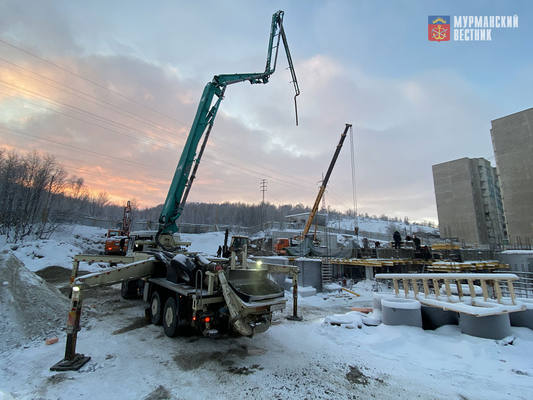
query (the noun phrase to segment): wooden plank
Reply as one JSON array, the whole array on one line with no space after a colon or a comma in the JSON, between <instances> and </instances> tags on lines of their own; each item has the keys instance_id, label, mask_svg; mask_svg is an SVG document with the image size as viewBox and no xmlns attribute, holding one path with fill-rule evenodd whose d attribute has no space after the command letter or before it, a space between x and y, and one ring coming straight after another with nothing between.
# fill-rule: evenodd
<instances>
[{"instance_id":1,"label":"wooden plank","mask_svg":"<svg viewBox=\"0 0 533 400\"><path fill-rule=\"evenodd\" d=\"M501 288L499 284L499 282L496 278L496 280L494 280L494 286L496 293L498 303L501 303L502 299L502 295Z\"/></svg>"},{"instance_id":2,"label":"wooden plank","mask_svg":"<svg viewBox=\"0 0 533 400\"><path fill-rule=\"evenodd\" d=\"M409 287L408 280L405 278L402 279L403 286L405 297L408 297L409 289Z\"/></svg>"},{"instance_id":3,"label":"wooden plank","mask_svg":"<svg viewBox=\"0 0 533 400\"><path fill-rule=\"evenodd\" d=\"M474 299L476 295L475 292L475 288L473 284L473 280L471 279L467 279L468 282L470 293L471 298Z\"/></svg>"},{"instance_id":4,"label":"wooden plank","mask_svg":"<svg viewBox=\"0 0 533 400\"><path fill-rule=\"evenodd\" d=\"M429 288L428 284L427 279L423 278L425 279L422 280L423 282L424 293L426 297L429 295Z\"/></svg>"},{"instance_id":5,"label":"wooden plank","mask_svg":"<svg viewBox=\"0 0 533 400\"><path fill-rule=\"evenodd\" d=\"M440 287L438 281L438 279L432 279L435 295L438 300L440 293Z\"/></svg>"},{"instance_id":6,"label":"wooden plank","mask_svg":"<svg viewBox=\"0 0 533 400\"><path fill-rule=\"evenodd\" d=\"M444 279L445 288L446 292L446 295L450 301L451 295L450 283L448 279Z\"/></svg>"},{"instance_id":7,"label":"wooden plank","mask_svg":"<svg viewBox=\"0 0 533 400\"><path fill-rule=\"evenodd\" d=\"M416 279L412 279L411 281L411 285L412 285L414 291L414 295L415 299L418 299L418 294L419 290L417 281Z\"/></svg>"},{"instance_id":8,"label":"wooden plank","mask_svg":"<svg viewBox=\"0 0 533 400\"><path fill-rule=\"evenodd\" d=\"M455 280L456 284L457 291L459 298L459 300L461 300L463 296L462 286L461 281L461 279L457 279Z\"/></svg>"},{"instance_id":9,"label":"wooden plank","mask_svg":"<svg viewBox=\"0 0 533 400\"><path fill-rule=\"evenodd\" d=\"M488 297L488 293L486 281L483 279L480 280L481 284L482 290L484 301L487 301Z\"/></svg>"},{"instance_id":10,"label":"wooden plank","mask_svg":"<svg viewBox=\"0 0 533 400\"><path fill-rule=\"evenodd\" d=\"M508 288L512 300L512 304L515 305L516 303L515 297L515 293L513 284L511 280L507 280Z\"/></svg>"}]
</instances>

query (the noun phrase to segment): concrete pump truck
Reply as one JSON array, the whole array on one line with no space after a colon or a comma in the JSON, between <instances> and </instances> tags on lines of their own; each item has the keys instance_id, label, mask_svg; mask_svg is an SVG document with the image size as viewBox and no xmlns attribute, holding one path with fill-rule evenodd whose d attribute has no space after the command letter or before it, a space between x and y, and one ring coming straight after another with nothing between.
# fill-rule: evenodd
<instances>
[{"instance_id":1,"label":"concrete pump truck","mask_svg":"<svg viewBox=\"0 0 533 400\"><path fill-rule=\"evenodd\" d=\"M176 223L182 212L195 177L221 102L229 85L246 81L252 84L266 84L276 68L278 53L281 41L285 50L295 92L294 99L297 125L298 121L296 98L300 93L283 25L284 11L277 11L272 17L265 71L257 73L245 73L216 75L204 88L195 117L180 158L159 218L159 226L153 246L143 246L143 250L129 254L128 263L116 268L77 277L79 261L88 261L81 256L75 258L71 280L71 308L67 324L67 342L64 359L52 367L53 370L78 369L90 359L86 356L74 353L81 309L81 293L85 288L122 283L122 296L127 297L136 293L141 293L148 306L146 310L147 317L155 324L162 324L165 334L171 337L176 335L184 328L192 328L208 336L230 331L241 335L248 336L266 331L271 324L273 312L284 308L286 302L283 289L267 276L269 272L284 272L292 275L296 290L297 267L279 267L271 269L261 265L248 263L246 238L239 237L232 244L229 262L212 261L200 255L188 253L181 247L177 234L178 228ZM203 141L197 154L202 136Z\"/></svg>"}]
</instances>

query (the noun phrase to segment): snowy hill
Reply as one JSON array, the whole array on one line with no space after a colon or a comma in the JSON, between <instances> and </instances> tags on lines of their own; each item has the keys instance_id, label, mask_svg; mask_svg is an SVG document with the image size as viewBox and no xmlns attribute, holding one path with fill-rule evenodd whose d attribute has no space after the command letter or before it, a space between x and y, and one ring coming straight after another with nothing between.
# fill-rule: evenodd
<instances>
[{"instance_id":1,"label":"snowy hill","mask_svg":"<svg viewBox=\"0 0 533 400\"><path fill-rule=\"evenodd\" d=\"M414 223L413 224L402 221L390 221L372 218L358 217L357 221L360 231L382 234L388 234L396 230L403 234L411 234L419 232L434 234L438 235L438 229L427 226ZM328 226L332 228L343 229L353 231L355 223L354 218L345 218L341 219L328 221Z\"/></svg>"}]
</instances>

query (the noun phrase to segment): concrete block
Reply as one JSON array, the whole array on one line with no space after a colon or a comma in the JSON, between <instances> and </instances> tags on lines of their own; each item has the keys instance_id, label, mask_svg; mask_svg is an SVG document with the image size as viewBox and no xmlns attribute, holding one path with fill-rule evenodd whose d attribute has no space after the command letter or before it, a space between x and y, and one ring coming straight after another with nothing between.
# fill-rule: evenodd
<instances>
[{"instance_id":1,"label":"concrete block","mask_svg":"<svg viewBox=\"0 0 533 400\"><path fill-rule=\"evenodd\" d=\"M382 299L381 303L382 313L382 322L387 325L405 325L418 327L422 328L421 305L417 300L398 298L391 298L387 299Z\"/></svg>"},{"instance_id":2,"label":"concrete block","mask_svg":"<svg viewBox=\"0 0 533 400\"><path fill-rule=\"evenodd\" d=\"M528 309L528 310L510 313L510 322L512 326L522 327L526 327L532 329L533 329L533 309Z\"/></svg>"},{"instance_id":3,"label":"concrete block","mask_svg":"<svg viewBox=\"0 0 533 400\"><path fill-rule=\"evenodd\" d=\"M426 329L432 330L445 325L458 325L458 314L455 312L442 310L441 308L433 307L422 305L421 310L423 328Z\"/></svg>"},{"instance_id":4,"label":"concrete block","mask_svg":"<svg viewBox=\"0 0 533 400\"><path fill-rule=\"evenodd\" d=\"M499 340L507 336L511 335L510 320L509 314L505 313L505 314L496 315L481 317L472 316L467 314L459 313L459 325L461 332L469 335L483 338Z\"/></svg>"}]
</instances>

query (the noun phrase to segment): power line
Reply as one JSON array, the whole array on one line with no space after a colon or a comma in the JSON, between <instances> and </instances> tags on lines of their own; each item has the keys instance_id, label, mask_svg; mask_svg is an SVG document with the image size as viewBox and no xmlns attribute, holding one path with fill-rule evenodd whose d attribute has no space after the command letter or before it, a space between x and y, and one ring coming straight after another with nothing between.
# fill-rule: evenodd
<instances>
[{"instance_id":1,"label":"power line","mask_svg":"<svg viewBox=\"0 0 533 400\"><path fill-rule=\"evenodd\" d=\"M118 134L122 135L144 142L148 144L152 144L159 148L164 146L155 143L151 143L123 132L104 126L98 124L93 121L87 121L76 117L58 110L39 105L40 107L51 110L55 112L86 123L90 123L103 129L109 130ZM100 119L106 120L105 117L101 117L88 111L81 109L78 107L55 101L45 96L30 90L18 87L2 81L0 84L10 87L14 87L20 90L28 92L46 99L52 103L56 103L65 107L74 109L76 111L81 112ZM222 160L213 155L209 155L209 157L213 157L217 161L221 161L221 163L232 166L239 171L243 170L247 170L251 172L253 176L264 175L264 172L260 170L255 170L234 164L228 161ZM266 175L270 178L288 186L297 186L308 189L309 188L296 182L296 179L291 182L272 175ZM273 171L263 167L259 168L267 171ZM178 146L183 143L172 143ZM164 148L164 150L172 151L172 150ZM299 177L298 180L303 181Z\"/></svg>"},{"instance_id":2,"label":"power line","mask_svg":"<svg viewBox=\"0 0 533 400\"><path fill-rule=\"evenodd\" d=\"M111 126L118 127L131 131L137 132L142 135L146 135L146 133L138 130L129 126L83 109L82 108L55 100L47 96L23 87L9 83L0 79L0 84L16 90L28 93L32 95L37 96L44 99L49 102L57 106L61 106L71 110L91 117L100 122L111 124ZM119 132L108 127L103 127L104 129L108 129L112 131ZM180 145L180 143L173 142L169 140L168 141L176 145ZM47 108L43 106L39 107ZM58 111L56 112L63 113Z\"/></svg>"},{"instance_id":3,"label":"power line","mask_svg":"<svg viewBox=\"0 0 533 400\"><path fill-rule=\"evenodd\" d=\"M99 157L120 161L135 165L157 170L163 173L162 169L151 167L145 164L121 158L75 146L55 141L48 138L41 137L17 130L9 129L0 126L0 130L11 134L29 137L56 145L76 150L95 155ZM226 161L222 161L218 160L204 160L210 163L214 163L217 167L221 164L238 171L247 173L252 176L257 177L258 173L239 166L233 166ZM274 181L279 179L272 177ZM281 179L280 183L285 183Z\"/></svg>"},{"instance_id":4,"label":"power line","mask_svg":"<svg viewBox=\"0 0 533 400\"><path fill-rule=\"evenodd\" d=\"M136 136L101 125L93 121L83 119L67 113L63 111L58 110L54 108L47 107L27 99L24 100L39 107L64 116L74 120L93 125L98 127L106 131L112 132L118 135L127 137L134 140L138 141L140 143L149 145L154 146L158 149L161 149L165 151L173 151L165 146L156 142L150 137L144 138L140 138ZM0 93L7 93L4 91L0 90ZM180 145L176 143L175 145Z\"/></svg>"},{"instance_id":5,"label":"power line","mask_svg":"<svg viewBox=\"0 0 533 400\"><path fill-rule=\"evenodd\" d=\"M173 117L161 112L156 109L144 104L140 103L135 100L128 97L124 95L115 89L110 88L105 86L98 82L91 79L85 77L62 66L54 62L42 57L35 54L25 49L6 41L6 40L0 38L0 42L10 47L18 50L28 55L48 64L53 66L78 78L86 81L102 89L112 93L132 103L150 110L156 113L165 117L173 120L179 123L184 124Z\"/></svg>"},{"instance_id":6,"label":"power line","mask_svg":"<svg viewBox=\"0 0 533 400\"><path fill-rule=\"evenodd\" d=\"M26 132L0 127L0 129L8 133L18 135L30 137L39 140L48 142L57 145L88 153L107 158L124 162L135 165L149 168L153 168L145 164L113 156L106 154L93 151L83 148L76 146L71 145L64 143L58 142L48 138L45 138L30 134Z\"/></svg>"},{"instance_id":7,"label":"power line","mask_svg":"<svg viewBox=\"0 0 533 400\"><path fill-rule=\"evenodd\" d=\"M37 55L27 50L5 40L0 38L0 42L8 46L18 50L41 61L53 66L78 78L86 81L106 91L111 92L124 99L135 104L148 109L152 111L175 121L184 126L188 126L181 121L144 104L140 103L135 100L128 97L116 90L105 86L100 83L89 78L87 78L60 65L52 61ZM120 123L109 119L110 123L120 124ZM127 129L133 129L130 127L122 124ZM100 116L93 114L97 118L105 118ZM82 109L81 112L91 113ZM218 138L224 142L226 140ZM45 98L47 96L40 95ZM52 78L46 78L50 80ZM75 106L69 106L75 108Z\"/></svg>"},{"instance_id":8,"label":"power line","mask_svg":"<svg viewBox=\"0 0 533 400\"><path fill-rule=\"evenodd\" d=\"M54 79L38 73L27 68L0 57L0 60L19 69L37 76L40 78L53 82L61 86L61 87L48 83L47 84L52 87L61 90L68 91L77 95L81 95L92 100L93 103L104 104L111 107L124 115L129 115L129 117L141 122L151 125L156 128L164 130L170 133L175 133L173 129L162 126L159 124L148 119L139 117L139 116L112 103L103 99L100 99L86 92L76 89L71 88L60 82Z\"/></svg>"},{"instance_id":9,"label":"power line","mask_svg":"<svg viewBox=\"0 0 533 400\"><path fill-rule=\"evenodd\" d=\"M158 114L184 125L182 121L168 115L128 97L114 89L107 87L96 81L85 77L62 66L54 62L39 56L27 50L1 39L1 43L18 50L41 61L53 66L78 78L86 81L102 89L115 94L125 100L142 107L150 110ZM120 127L124 129L136 131L144 135L144 132L133 129L132 127L69 104L58 102L48 97L25 88L18 87L18 89L27 93L32 93L53 103L75 110L80 113L84 113L98 121L110 123L111 125ZM49 139L37 137L26 133L18 132L19 134L31 137L61 146L67 147L108 158L115 159L129 163L144 166L146 165L129 160L120 159L120 158L53 141ZM120 112L134 115L130 112L122 109L112 103L103 100L99 100L93 96L85 92L73 89L68 89L72 92L76 92L92 99L97 102L107 104ZM109 127L103 127L91 121L81 120L58 110L54 111L86 123L91 123L102 128L130 137L133 137L126 133L110 129ZM55 80L27 69L21 66L4 59L2 60L21 69L63 86L62 84ZM308 189L310 188L294 182L289 182L277 177L269 176L274 180L286 185L297 186ZM136 119L145 123L152 124L159 129L166 129L152 121L134 116ZM233 166L240 171L244 169L242 166ZM255 175L260 173L249 169L248 171ZM7 86L12 88L18 86L5 83ZM181 143L173 143L179 146ZM262 169L268 170L266 167ZM58 87L48 84L53 87Z\"/></svg>"}]
</instances>

